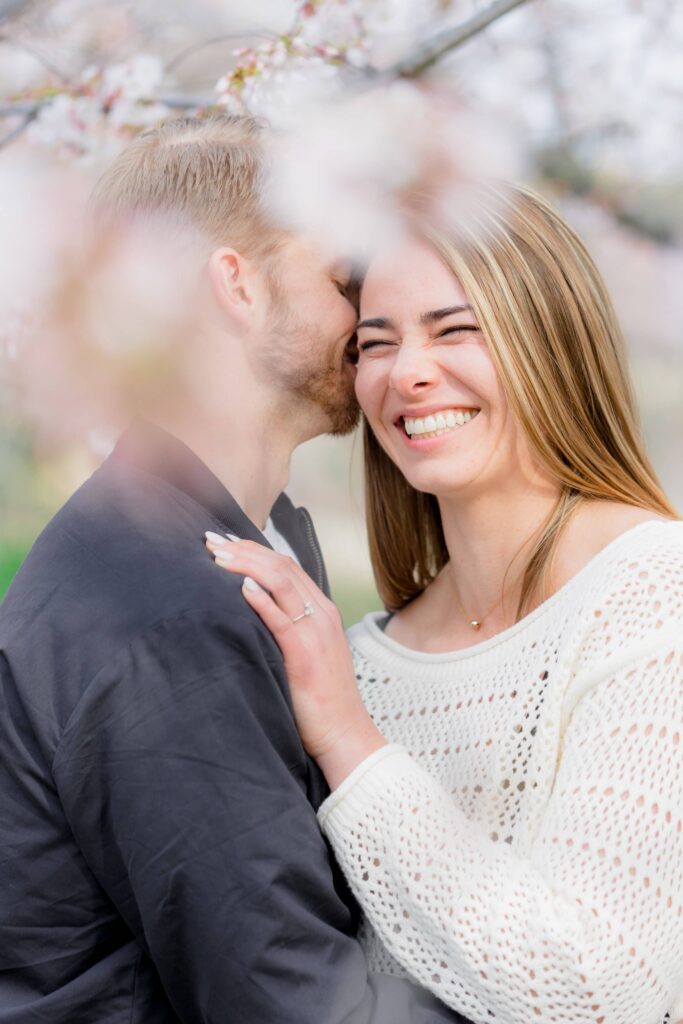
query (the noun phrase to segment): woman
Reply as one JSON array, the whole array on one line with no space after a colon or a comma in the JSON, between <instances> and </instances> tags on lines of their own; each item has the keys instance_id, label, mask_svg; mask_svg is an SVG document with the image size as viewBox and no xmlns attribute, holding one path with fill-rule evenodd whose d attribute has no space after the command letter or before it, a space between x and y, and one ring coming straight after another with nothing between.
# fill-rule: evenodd
<instances>
[{"instance_id":1,"label":"woman","mask_svg":"<svg viewBox=\"0 0 683 1024\"><path fill-rule=\"evenodd\" d=\"M473 1021L653 1024L683 1009L683 527L660 488L640 441L618 328L598 272L573 232L541 199L521 189L487 190L471 220L450 241L427 226L372 262L362 288L356 391L366 417L366 476L371 553L380 592L391 614L372 614L349 632L354 668L335 609L294 563L247 541L213 549L220 566L245 575L244 596L272 630L285 656L297 721L306 748L318 761L333 791L318 816L365 913L364 939L372 969L409 974Z\"/></svg>"}]
</instances>

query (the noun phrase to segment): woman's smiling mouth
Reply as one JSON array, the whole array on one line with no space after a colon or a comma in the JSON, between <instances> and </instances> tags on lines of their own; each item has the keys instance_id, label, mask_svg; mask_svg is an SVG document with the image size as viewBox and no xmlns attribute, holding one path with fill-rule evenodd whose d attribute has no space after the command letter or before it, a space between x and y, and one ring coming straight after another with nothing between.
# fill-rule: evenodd
<instances>
[{"instance_id":1,"label":"woman's smiling mouth","mask_svg":"<svg viewBox=\"0 0 683 1024\"><path fill-rule=\"evenodd\" d=\"M421 417L400 416L396 422L396 426L411 440L419 441L430 440L452 432L468 424L472 419L476 417L480 410L476 408L466 408L454 407L446 409Z\"/></svg>"}]
</instances>

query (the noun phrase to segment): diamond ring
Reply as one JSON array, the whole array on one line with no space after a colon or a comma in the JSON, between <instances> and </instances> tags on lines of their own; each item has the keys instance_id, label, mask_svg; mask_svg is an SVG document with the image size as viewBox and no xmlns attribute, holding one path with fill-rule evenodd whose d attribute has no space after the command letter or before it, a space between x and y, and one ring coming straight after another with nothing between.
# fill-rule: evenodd
<instances>
[{"instance_id":1,"label":"diamond ring","mask_svg":"<svg viewBox=\"0 0 683 1024\"><path fill-rule=\"evenodd\" d=\"M299 621L314 614L314 607L311 602L307 602L302 613L291 620L294 624Z\"/></svg>"}]
</instances>

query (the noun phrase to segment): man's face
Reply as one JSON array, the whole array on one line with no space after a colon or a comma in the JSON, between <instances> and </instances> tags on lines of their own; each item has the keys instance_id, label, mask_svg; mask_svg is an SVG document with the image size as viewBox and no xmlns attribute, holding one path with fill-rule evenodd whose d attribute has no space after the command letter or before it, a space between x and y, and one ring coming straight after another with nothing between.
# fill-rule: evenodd
<instances>
[{"instance_id":1,"label":"man's face","mask_svg":"<svg viewBox=\"0 0 683 1024\"><path fill-rule=\"evenodd\" d=\"M358 424L359 410L354 392L355 370L346 348L355 331L357 309L345 294L350 272L340 263L325 259L314 244L300 236L288 240L273 258L269 280L272 302L268 316L266 341L259 349L259 364L271 381L288 394L307 401L323 414L322 431L340 436L350 433Z\"/></svg>"}]
</instances>

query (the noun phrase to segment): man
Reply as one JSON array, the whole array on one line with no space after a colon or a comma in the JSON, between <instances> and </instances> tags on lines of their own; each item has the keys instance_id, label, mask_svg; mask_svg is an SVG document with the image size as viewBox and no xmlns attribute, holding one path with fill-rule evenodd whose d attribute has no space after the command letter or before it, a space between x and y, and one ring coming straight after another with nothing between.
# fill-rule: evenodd
<instances>
[{"instance_id":1,"label":"man","mask_svg":"<svg viewBox=\"0 0 683 1024\"><path fill-rule=\"evenodd\" d=\"M346 433L357 417L346 350L356 319L337 266L325 264L309 241L275 231L261 212L262 131L253 120L226 118L170 123L141 137L114 165L95 192L94 219L167 212L198 229L207 242L202 274L208 315L190 344L193 381L180 402L156 402L149 422L138 422L124 434L110 458L58 513L34 546L0 610L0 816L2 851L0 898L0 1024L219 1024L432 1024L456 1019L430 996L398 978L369 976L354 932L355 910L317 828L315 809L326 794L319 771L305 755L295 729L279 650L241 597L240 580L216 568L200 542L206 529L267 542L262 532L291 549L322 587L327 581L310 519L281 495L294 447L321 432Z\"/></svg>"}]
</instances>

